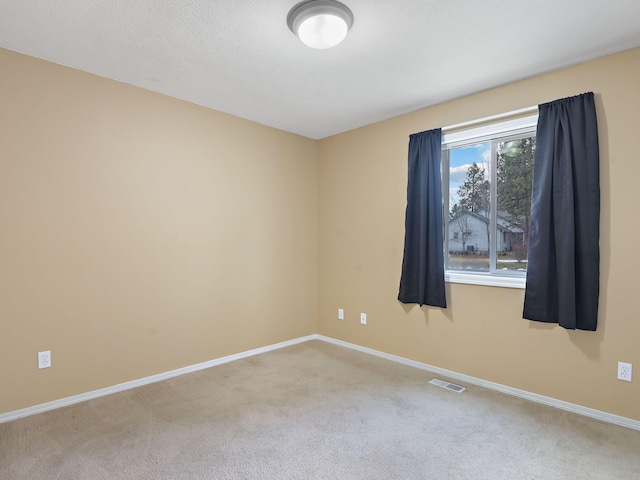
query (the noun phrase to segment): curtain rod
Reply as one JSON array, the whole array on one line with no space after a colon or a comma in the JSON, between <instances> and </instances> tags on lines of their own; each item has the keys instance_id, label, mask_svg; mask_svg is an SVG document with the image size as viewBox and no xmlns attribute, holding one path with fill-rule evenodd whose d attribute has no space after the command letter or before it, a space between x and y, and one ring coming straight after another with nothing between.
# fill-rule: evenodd
<instances>
[{"instance_id":1,"label":"curtain rod","mask_svg":"<svg viewBox=\"0 0 640 480\"><path fill-rule=\"evenodd\" d=\"M490 121L525 113L536 111L538 108L538 104L533 106L527 107L520 109L490 116L465 122L460 123L447 126L442 128L442 131L452 130Z\"/></svg>"}]
</instances>

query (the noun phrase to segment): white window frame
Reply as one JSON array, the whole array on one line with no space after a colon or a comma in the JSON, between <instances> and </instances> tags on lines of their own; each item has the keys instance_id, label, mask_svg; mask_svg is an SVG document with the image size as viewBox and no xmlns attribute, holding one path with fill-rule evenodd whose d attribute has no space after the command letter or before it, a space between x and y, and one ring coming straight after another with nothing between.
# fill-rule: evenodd
<instances>
[{"instance_id":1,"label":"white window frame","mask_svg":"<svg viewBox=\"0 0 640 480\"><path fill-rule=\"evenodd\" d=\"M443 129L442 144L443 149L462 145L482 142L496 136L507 136L535 132L538 118L537 112L536 114L489 124L457 131L447 132L447 128ZM524 289L526 284L526 275L508 274L500 271L486 272L461 272L445 270L445 282ZM443 187L443 198L445 209L445 218L448 218L449 176L449 160L443 156L442 175L442 185L446 187L446 194ZM495 168L491 168L491 175L492 194L491 203L492 207L491 220L491 226L492 232L496 232L496 208L495 189L497 173ZM444 221L444 229L443 233L444 243L443 255L448 256L448 222ZM494 257L495 253L491 248L491 262L495 261ZM493 157L496 152L492 152Z\"/></svg>"}]
</instances>

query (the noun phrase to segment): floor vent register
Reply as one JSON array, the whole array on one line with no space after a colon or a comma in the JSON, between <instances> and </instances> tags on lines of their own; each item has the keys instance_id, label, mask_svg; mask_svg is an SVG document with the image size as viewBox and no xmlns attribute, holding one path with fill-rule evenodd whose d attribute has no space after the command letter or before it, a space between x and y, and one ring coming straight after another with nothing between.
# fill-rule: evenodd
<instances>
[{"instance_id":1,"label":"floor vent register","mask_svg":"<svg viewBox=\"0 0 640 480\"><path fill-rule=\"evenodd\" d=\"M428 383L447 389L451 390L455 392L460 393L464 391L466 387L464 387L454 384L438 379L433 378L435 379L430 380Z\"/></svg>"}]
</instances>

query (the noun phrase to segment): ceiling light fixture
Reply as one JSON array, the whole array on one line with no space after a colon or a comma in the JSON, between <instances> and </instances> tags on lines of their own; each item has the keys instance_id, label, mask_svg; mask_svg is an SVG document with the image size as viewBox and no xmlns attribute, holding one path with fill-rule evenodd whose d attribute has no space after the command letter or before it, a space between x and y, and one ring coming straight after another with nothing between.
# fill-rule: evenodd
<instances>
[{"instance_id":1,"label":"ceiling light fixture","mask_svg":"<svg viewBox=\"0 0 640 480\"><path fill-rule=\"evenodd\" d=\"M347 6L335 0L309 0L298 4L292 8L287 17L287 23L292 32L298 36L303 43L312 48L319 49L325 49L333 47L343 41L353 23L353 14Z\"/></svg>"}]
</instances>

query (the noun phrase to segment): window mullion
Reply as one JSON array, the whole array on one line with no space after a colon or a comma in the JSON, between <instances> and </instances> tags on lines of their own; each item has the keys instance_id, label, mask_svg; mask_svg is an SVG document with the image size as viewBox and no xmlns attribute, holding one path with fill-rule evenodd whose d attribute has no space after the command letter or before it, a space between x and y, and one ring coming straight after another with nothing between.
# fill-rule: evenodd
<instances>
[{"instance_id":1,"label":"window mullion","mask_svg":"<svg viewBox=\"0 0 640 480\"><path fill-rule=\"evenodd\" d=\"M450 204L449 200L450 194L449 190L450 176L449 148L443 148L441 155L441 183L443 193L446 189L446 195L443 195L443 245L444 265L445 271L449 269L449 220Z\"/></svg>"},{"instance_id":2,"label":"window mullion","mask_svg":"<svg viewBox=\"0 0 640 480\"><path fill-rule=\"evenodd\" d=\"M494 139L491 143L491 155L489 163L490 175L490 242L489 249L490 260L489 265L491 274L497 272L497 246L498 242L497 215L497 149L498 141Z\"/></svg>"}]
</instances>

